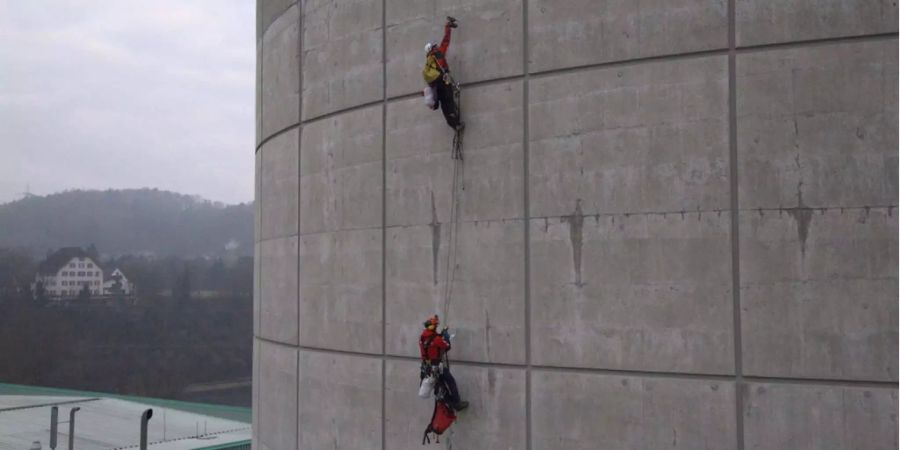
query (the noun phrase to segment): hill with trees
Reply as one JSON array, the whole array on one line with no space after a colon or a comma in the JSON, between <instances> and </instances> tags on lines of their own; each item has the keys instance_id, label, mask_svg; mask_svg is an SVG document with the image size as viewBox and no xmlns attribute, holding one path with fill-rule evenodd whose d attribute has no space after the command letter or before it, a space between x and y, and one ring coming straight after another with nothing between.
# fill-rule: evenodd
<instances>
[{"instance_id":1,"label":"hill with trees","mask_svg":"<svg viewBox=\"0 0 900 450\"><path fill-rule=\"evenodd\" d=\"M253 254L253 239L254 213L252 203L227 205L192 196L154 189L129 189L121 190L91 191L75 190L44 196L31 196L0 206L0 247L26 249L36 256L43 256L47 251L62 247L95 245L105 256L142 255L159 257L172 256L184 257L236 255L249 256Z\"/></svg>"}]
</instances>

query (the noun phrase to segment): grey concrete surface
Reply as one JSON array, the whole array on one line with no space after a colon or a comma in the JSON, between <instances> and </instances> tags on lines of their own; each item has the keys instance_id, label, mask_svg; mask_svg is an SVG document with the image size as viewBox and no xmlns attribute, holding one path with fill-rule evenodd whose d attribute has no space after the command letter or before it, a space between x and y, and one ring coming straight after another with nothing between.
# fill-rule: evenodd
<instances>
[{"instance_id":1,"label":"grey concrete surface","mask_svg":"<svg viewBox=\"0 0 900 450\"><path fill-rule=\"evenodd\" d=\"M283 343L298 344L298 258L298 237L290 237L273 239L260 242L260 269L259 332L258 336Z\"/></svg>"},{"instance_id":2,"label":"grey concrete surface","mask_svg":"<svg viewBox=\"0 0 900 450\"><path fill-rule=\"evenodd\" d=\"M264 450L280 450L297 448L297 437L298 367L297 350L288 346L257 340L256 350L258 355L258 372L254 381L258 388L256 407L257 420L253 423L256 436L254 443L255 447Z\"/></svg>"},{"instance_id":3,"label":"grey concrete surface","mask_svg":"<svg viewBox=\"0 0 900 450\"><path fill-rule=\"evenodd\" d=\"M880 33L897 32L898 15L897 2L893 0L804 0L781 1L759 0L736 0L736 33L738 46L745 46L861 35Z\"/></svg>"},{"instance_id":4,"label":"grey concrete surface","mask_svg":"<svg viewBox=\"0 0 900 450\"><path fill-rule=\"evenodd\" d=\"M305 121L340 109L381 99L383 91L382 40L383 0L310 0L302 2L303 10L302 66L303 92L302 116Z\"/></svg>"},{"instance_id":5,"label":"grey concrete surface","mask_svg":"<svg viewBox=\"0 0 900 450\"><path fill-rule=\"evenodd\" d=\"M569 449L573 450L616 449L624 448L657 449L663 448L724 450L736 448L736 432L734 420L735 400L734 386L731 382L712 380L689 380L559 372L538 370L532 373L532 422L533 450Z\"/></svg>"},{"instance_id":6,"label":"grey concrete surface","mask_svg":"<svg viewBox=\"0 0 900 450\"><path fill-rule=\"evenodd\" d=\"M298 194L299 178L297 167L299 155L298 146L297 129L292 129L274 137L268 141L260 148L261 162L260 172L264 181L260 181L260 203L259 240L296 235L298 228Z\"/></svg>"},{"instance_id":7,"label":"grey concrete surface","mask_svg":"<svg viewBox=\"0 0 900 450\"><path fill-rule=\"evenodd\" d=\"M382 427L382 361L376 358L308 352L300 350L299 404L299 439L298 448L309 449L328 449L365 450L380 446Z\"/></svg>"},{"instance_id":8,"label":"grey concrete surface","mask_svg":"<svg viewBox=\"0 0 900 450\"><path fill-rule=\"evenodd\" d=\"M531 220L532 361L540 365L696 373L734 373L729 225L729 215L716 213L689 213L590 217L574 215L565 218Z\"/></svg>"},{"instance_id":9,"label":"grey concrete surface","mask_svg":"<svg viewBox=\"0 0 900 450\"><path fill-rule=\"evenodd\" d=\"M522 123L522 84L517 82L474 87L462 95L461 102L468 125L464 137L466 163L462 175L464 189L459 192L460 220L492 220L522 217L524 208L523 200ZM451 151L452 133L440 113L429 111L420 97L389 103L387 109L386 164L386 195L387 225L417 225L433 223L435 215L440 223L449 220L451 189L453 177L453 162L449 157Z\"/></svg>"},{"instance_id":10,"label":"grey concrete surface","mask_svg":"<svg viewBox=\"0 0 900 450\"><path fill-rule=\"evenodd\" d=\"M443 26L448 15L457 18L462 27L453 31L456 37L451 39L448 55L448 62L454 77L458 82L469 83L522 74L523 68L521 63L523 40L522 14L523 2L518 0L387 0L386 4L387 12L387 94L391 96L420 92L423 86L421 71L425 60L424 47L427 42L440 43L443 36Z\"/></svg>"},{"instance_id":11,"label":"grey concrete surface","mask_svg":"<svg viewBox=\"0 0 900 450\"><path fill-rule=\"evenodd\" d=\"M897 389L888 388L759 383L748 383L743 392L746 442L746 449L773 449L822 450L852 449L859 450L891 449L898 447L897 409Z\"/></svg>"},{"instance_id":12,"label":"grey concrete surface","mask_svg":"<svg viewBox=\"0 0 900 450\"><path fill-rule=\"evenodd\" d=\"M531 217L570 215L576 199L580 198L585 214L679 211L725 209L729 206L727 92L727 58L719 56L575 72L533 79L529 84L529 144Z\"/></svg>"},{"instance_id":13,"label":"grey concrete surface","mask_svg":"<svg viewBox=\"0 0 900 450\"><path fill-rule=\"evenodd\" d=\"M462 360L521 364L525 362L524 343L525 304L524 299L524 241L523 224L519 221L460 223L457 262L459 266L454 277L452 299L446 311L444 307L449 230L450 225L442 226L437 237L433 226L400 227L388 229L386 245L386 340L388 353L413 357L418 355L417 343L424 318L436 313L452 324L456 337L454 357Z\"/></svg>"},{"instance_id":14,"label":"grey concrete surface","mask_svg":"<svg viewBox=\"0 0 900 450\"><path fill-rule=\"evenodd\" d=\"M866 380L896 381L898 376L897 359L898 349L897 212L879 208L868 210L862 208L849 210L831 209L823 211L805 210L747 212L741 213L741 275L744 370L748 375Z\"/></svg>"},{"instance_id":15,"label":"grey concrete surface","mask_svg":"<svg viewBox=\"0 0 900 450\"><path fill-rule=\"evenodd\" d=\"M371 107L310 123L304 127L301 145L300 178L301 234L340 230L380 227L382 222L382 190L381 181L383 176L381 143L382 137L382 112L380 107Z\"/></svg>"},{"instance_id":16,"label":"grey concrete surface","mask_svg":"<svg viewBox=\"0 0 900 450\"><path fill-rule=\"evenodd\" d=\"M897 444L898 262L897 5L879 0L650 0L644 1L438 0L258 0L257 199L254 371L255 449L418 449L434 403L418 398L418 336L425 317L438 312L456 334L451 355L460 390L473 403L441 440L443 449L820 449L896 448ZM459 17L448 58L462 87L465 161L457 168L459 224L450 224L453 134L438 111L428 111L419 95L424 41L440 39L445 15Z\"/></svg>"},{"instance_id":17,"label":"grey concrete surface","mask_svg":"<svg viewBox=\"0 0 900 450\"><path fill-rule=\"evenodd\" d=\"M300 64L300 58L298 44L299 22L299 9L294 5L275 20L262 36L261 73L262 81L261 104L262 136L267 137L274 133L298 122L299 82L298 72Z\"/></svg>"},{"instance_id":18,"label":"grey concrete surface","mask_svg":"<svg viewBox=\"0 0 900 450\"><path fill-rule=\"evenodd\" d=\"M727 48L728 42L727 0L653 0L640 2L623 0L573 0L562 2L555 0L529 0L528 5L529 71L541 71L606 62Z\"/></svg>"},{"instance_id":19,"label":"grey concrete surface","mask_svg":"<svg viewBox=\"0 0 900 450\"><path fill-rule=\"evenodd\" d=\"M789 49L739 55L737 63L738 166L746 169L739 178L741 208L859 206L883 206L896 204L898 193L897 170L897 92L898 80L897 41L893 40L825 45L801 49Z\"/></svg>"},{"instance_id":20,"label":"grey concrete surface","mask_svg":"<svg viewBox=\"0 0 900 450\"><path fill-rule=\"evenodd\" d=\"M380 354L382 347L382 311L381 248L382 242L380 229L367 229L305 235L300 237L300 344L311 347Z\"/></svg>"}]
</instances>

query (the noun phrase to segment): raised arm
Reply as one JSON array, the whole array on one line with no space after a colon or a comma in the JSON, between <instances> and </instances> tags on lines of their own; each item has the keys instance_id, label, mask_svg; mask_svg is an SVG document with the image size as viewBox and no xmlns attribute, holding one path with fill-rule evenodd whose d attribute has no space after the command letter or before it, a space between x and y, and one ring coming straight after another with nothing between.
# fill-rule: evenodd
<instances>
[{"instance_id":1,"label":"raised arm","mask_svg":"<svg viewBox=\"0 0 900 450\"><path fill-rule=\"evenodd\" d=\"M449 46L451 37L451 26L450 22L445 24L444 36L438 48L441 53L445 55Z\"/></svg>"}]
</instances>

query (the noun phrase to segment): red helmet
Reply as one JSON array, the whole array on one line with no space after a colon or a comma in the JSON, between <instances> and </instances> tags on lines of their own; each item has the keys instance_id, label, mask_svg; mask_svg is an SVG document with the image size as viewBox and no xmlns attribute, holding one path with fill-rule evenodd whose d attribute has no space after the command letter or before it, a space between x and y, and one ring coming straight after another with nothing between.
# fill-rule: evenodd
<instances>
[{"instance_id":1,"label":"red helmet","mask_svg":"<svg viewBox=\"0 0 900 450\"><path fill-rule=\"evenodd\" d=\"M434 316L428 318L423 324L425 328L433 327L437 327L438 323L439 325L439 320L438 315L434 315Z\"/></svg>"}]
</instances>

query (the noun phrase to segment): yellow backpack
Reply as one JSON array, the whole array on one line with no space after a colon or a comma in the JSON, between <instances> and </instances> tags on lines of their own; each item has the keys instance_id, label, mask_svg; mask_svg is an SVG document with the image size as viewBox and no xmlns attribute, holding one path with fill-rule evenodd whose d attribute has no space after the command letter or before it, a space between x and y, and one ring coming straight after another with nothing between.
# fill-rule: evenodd
<instances>
[{"instance_id":1,"label":"yellow backpack","mask_svg":"<svg viewBox=\"0 0 900 450\"><path fill-rule=\"evenodd\" d=\"M438 65L435 57L431 54L429 54L426 59L425 65L422 71L423 77L426 84L429 84L441 77L441 72Z\"/></svg>"}]
</instances>

